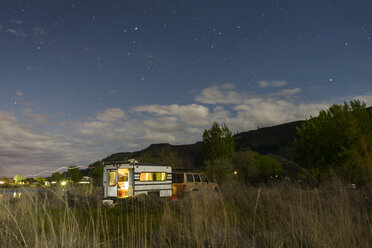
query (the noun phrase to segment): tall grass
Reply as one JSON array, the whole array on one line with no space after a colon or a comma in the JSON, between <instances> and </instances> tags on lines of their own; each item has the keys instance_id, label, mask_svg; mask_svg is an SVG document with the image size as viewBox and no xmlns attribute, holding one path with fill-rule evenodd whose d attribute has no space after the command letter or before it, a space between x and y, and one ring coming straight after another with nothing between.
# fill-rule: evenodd
<instances>
[{"instance_id":1,"label":"tall grass","mask_svg":"<svg viewBox=\"0 0 372 248\"><path fill-rule=\"evenodd\" d=\"M72 195L67 195L60 189L51 190L40 194L23 192L22 196L18 199L3 197L0 201L0 247L372 247L372 225L371 220L372 212L371 193L370 189L358 190L350 190L338 184L324 185L318 189L305 189L293 184L282 184L272 187L223 187L220 195L213 192L192 194L177 202L148 199L136 199L124 201L112 208L105 208L100 205L100 197L94 193L77 189ZM73 195L79 195L75 200Z\"/></svg>"}]
</instances>

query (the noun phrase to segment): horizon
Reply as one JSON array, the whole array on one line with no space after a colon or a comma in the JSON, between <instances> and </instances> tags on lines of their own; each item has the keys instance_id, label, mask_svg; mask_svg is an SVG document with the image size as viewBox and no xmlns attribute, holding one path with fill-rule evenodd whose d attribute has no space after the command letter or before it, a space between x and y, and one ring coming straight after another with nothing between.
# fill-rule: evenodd
<instances>
[{"instance_id":1,"label":"horizon","mask_svg":"<svg viewBox=\"0 0 372 248\"><path fill-rule=\"evenodd\" d=\"M118 152L129 152L143 149L154 143L191 144L201 140L203 131L211 126L214 121L225 123L233 133L253 130L300 120L305 120L331 105L358 99L372 107L372 57L367 51L372 49L372 2L365 0L356 2L349 0L341 2L325 1L300 2L284 1L263 2L259 1L188 1L124 2L116 0L101 2L58 1L54 0L48 2L37 0L33 2L5 0L0 11L0 32L2 47L0 54L0 175L27 175L74 164L85 166Z\"/></svg>"}]
</instances>

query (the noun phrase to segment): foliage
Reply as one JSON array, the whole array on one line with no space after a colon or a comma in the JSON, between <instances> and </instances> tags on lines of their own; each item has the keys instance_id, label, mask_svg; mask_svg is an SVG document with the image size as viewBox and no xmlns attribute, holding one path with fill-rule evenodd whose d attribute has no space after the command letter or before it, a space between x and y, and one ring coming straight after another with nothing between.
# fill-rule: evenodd
<instances>
[{"instance_id":1,"label":"foliage","mask_svg":"<svg viewBox=\"0 0 372 248\"><path fill-rule=\"evenodd\" d=\"M38 183L43 185L44 183L45 180L46 182L46 179L41 177L36 177L35 179Z\"/></svg>"},{"instance_id":2,"label":"foliage","mask_svg":"<svg viewBox=\"0 0 372 248\"><path fill-rule=\"evenodd\" d=\"M72 183L76 183L80 181L83 177L83 176L78 168L79 167L74 166L70 166L68 169L68 174L69 172L70 178Z\"/></svg>"},{"instance_id":3,"label":"foliage","mask_svg":"<svg viewBox=\"0 0 372 248\"><path fill-rule=\"evenodd\" d=\"M234 165L237 172L236 176L240 182L245 183L251 183L256 181L259 175L259 172L256 163L256 153L250 150L247 151L234 153L232 159Z\"/></svg>"},{"instance_id":4,"label":"foliage","mask_svg":"<svg viewBox=\"0 0 372 248\"><path fill-rule=\"evenodd\" d=\"M222 158L216 158L218 159L204 161L204 171L208 178L217 183L222 184L230 183L234 182L234 166L231 160L232 159Z\"/></svg>"},{"instance_id":5,"label":"foliage","mask_svg":"<svg viewBox=\"0 0 372 248\"><path fill-rule=\"evenodd\" d=\"M99 205L102 200L97 191L91 191L82 187L73 187L74 196L69 199L64 188L53 188L40 194L33 190L20 189L16 199L11 195L7 196L4 194L0 202L0 247L72 247L76 248L97 247L265 247L327 247L331 248L372 247L372 215L368 198L372 193L367 187L356 190L349 190L336 182L334 185L322 185L316 190L303 188L296 184L286 183L268 187L221 186L220 193L202 192L192 193L176 201L159 201L149 198L133 198L109 208Z\"/></svg>"},{"instance_id":6,"label":"foliage","mask_svg":"<svg viewBox=\"0 0 372 248\"><path fill-rule=\"evenodd\" d=\"M103 175L103 166L96 166L93 171L92 175L93 183L96 186L100 186L102 185Z\"/></svg>"},{"instance_id":7,"label":"foliage","mask_svg":"<svg viewBox=\"0 0 372 248\"><path fill-rule=\"evenodd\" d=\"M220 125L216 122L214 122L210 130L205 130L203 134L204 152L204 160L213 160L221 158L224 159L229 159L235 150L235 146L231 131L228 128L225 124Z\"/></svg>"},{"instance_id":8,"label":"foliage","mask_svg":"<svg viewBox=\"0 0 372 248\"><path fill-rule=\"evenodd\" d=\"M279 161L266 155L259 156L261 155L257 154L258 156L255 157L258 170L259 176L260 177L264 179L270 177L274 177L282 173L283 171L282 167Z\"/></svg>"},{"instance_id":9,"label":"foliage","mask_svg":"<svg viewBox=\"0 0 372 248\"><path fill-rule=\"evenodd\" d=\"M266 155L261 156L259 153L249 150L247 151L234 153L232 161L234 165L237 172L237 177L240 182L245 183L255 183L261 181L266 181L269 177L274 177L281 174L283 171L282 167L279 161Z\"/></svg>"},{"instance_id":10,"label":"foliage","mask_svg":"<svg viewBox=\"0 0 372 248\"><path fill-rule=\"evenodd\" d=\"M64 177L61 173L57 172L56 172L52 174L50 179L52 180L50 181L54 181L59 182L64 179Z\"/></svg>"},{"instance_id":11,"label":"foliage","mask_svg":"<svg viewBox=\"0 0 372 248\"><path fill-rule=\"evenodd\" d=\"M14 178L14 181L17 183L19 183L26 180L27 179L23 177L17 174L16 174Z\"/></svg>"},{"instance_id":12,"label":"foliage","mask_svg":"<svg viewBox=\"0 0 372 248\"><path fill-rule=\"evenodd\" d=\"M161 148L159 155L161 164L172 166L173 169L180 168L182 168L182 161L179 157L177 153L178 152L173 151L169 148Z\"/></svg>"},{"instance_id":13,"label":"foliage","mask_svg":"<svg viewBox=\"0 0 372 248\"><path fill-rule=\"evenodd\" d=\"M330 170L333 170L345 179L355 182L362 182L367 180L371 181L370 170L372 164L370 154L372 150L372 119L370 114L366 108L366 105L358 101L351 101L350 104L345 103L342 105L333 105L327 110L321 110L317 118L312 118L297 129L298 137L296 140L298 147L296 151L297 156L296 160L303 166L311 169L315 168L319 169L319 178L328 175Z\"/></svg>"}]
</instances>

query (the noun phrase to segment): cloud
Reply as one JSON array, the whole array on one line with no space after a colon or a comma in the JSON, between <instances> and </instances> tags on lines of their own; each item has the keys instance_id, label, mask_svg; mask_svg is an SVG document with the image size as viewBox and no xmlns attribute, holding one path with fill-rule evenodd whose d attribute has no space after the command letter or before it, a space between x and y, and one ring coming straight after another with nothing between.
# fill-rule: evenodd
<instances>
[{"instance_id":1,"label":"cloud","mask_svg":"<svg viewBox=\"0 0 372 248\"><path fill-rule=\"evenodd\" d=\"M38 37L39 37L45 34L46 33L44 29L40 27L36 27L32 29L33 36L37 38Z\"/></svg>"},{"instance_id":2,"label":"cloud","mask_svg":"<svg viewBox=\"0 0 372 248\"><path fill-rule=\"evenodd\" d=\"M153 143L159 143L168 142L174 144L184 144L193 143L201 140L203 131L211 126L213 121L224 123L234 132L253 130L258 126L265 127L308 118L312 115L316 116L321 109L326 109L333 103L329 101L319 102L306 102L292 96L300 92L300 88L286 89L268 94L261 95L250 92L239 91L231 86L214 85L203 90L194 98L200 102L184 105L178 104L160 105L154 104L137 106L125 111L119 108L109 108L101 111L84 120L74 120L64 123L60 123L58 133L48 133L46 127L52 124L48 116L34 113L29 109L24 109L22 114L43 125L43 130L39 126L27 125L16 118L12 113L5 111L0 111L0 164L14 174L25 171L32 172L34 167L40 170L73 164L86 165L116 152L131 151L142 149ZM368 105L372 105L372 92L357 96L351 96L350 99L359 99L365 101ZM212 98L217 95L221 98ZM0 172L6 172L0 168Z\"/></svg>"},{"instance_id":3,"label":"cloud","mask_svg":"<svg viewBox=\"0 0 372 248\"><path fill-rule=\"evenodd\" d=\"M18 30L10 28L11 29L6 29L5 32L9 33L18 37L25 37L26 35L22 29L18 29Z\"/></svg>"},{"instance_id":4,"label":"cloud","mask_svg":"<svg viewBox=\"0 0 372 248\"><path fill-rule=\"evenodd\" d=\"M273 87L280 87L284 86L288 84L288 82L284 80L277 80L269 81L263 80L258 82L260 88Z\"/></svg>"},{"instance_id":5,"label":"cloud","mask_svg":"<svg viewBox=\"0 0 372 248\"><path fill-rule=\"evenodd\" d=\"M198 95L195 99L196 102L198 102L206 104L238 104L240 103L250 95L248 94L240 93L224 88L221 89L218 85L215 85L208 88L203 89L200 95Z\"/></svg>"},{"instance_id":6,"label":"cloud","mask_svg":"<svg viewBox=\"0 0 372 248\"><path fill-rule=\"evenodd\" d=\"M286 89L276 92L269 94L269 96L290 96L295 95L301 92L301 88L295 88L293 89Z\"/></svg>"},{"instance_id":7,"label":"cloud","mask_svg":"<svg viewBox=\"0 0 372 248\"><path fill-rule=\"evenodd\" d=\"M157 115L163 115L174 116L178 117L182 122L183 120L186 124L195 125L205 125L205 118L209 115L209 111L207 107L201 105L195 104L186 105L182 106L182 105L173 104L171 105L148 105L135 107L133 110L137 112L142 112L153 113Z\"/></svg>"},{"instance_id":8,"label":"cloud","mask_svg":"<svg viewBox=\"0 0 372 248\"><path fill-rule=\"evenodd\" d=\"M96 116L97 119L101 121L108 122L112 122L121 119L125 117L124 111L119 108L110 108L112 109L107 109L102 112L99 112Z\"/></svg>"},{"instance_id":9,"label":"cloud","mask_svg":"<svg viewBox=\"0 0 372 248\"><path fill-rule=\"evenodd\" d=\"M90 143L76 138L49 134L37 130L32 126L24 124L20 121L10 112L0 110L0 175L14 176L15 172L23 175L32 174L35 167L36 172L73 164L85 164L100 158L106 154L92 146Z\"/></svg>"},{"instance_id":10,"label":"cloud","mask_svg":"<svg viewBox=\"0 0 372 248\"><path fill-rule=\"evenodd\" d=\"M258 96L257 94L250 92L239 92L232 89L234 88L219 87L217 84L208 88L203 89L200 95L196 96L195 101L206 104L232 104L234 105L241 104L246 102L250 103L255 101L256 99L264 97L277 97L292 96L301 92L301 88L289 89L285 89L275 92L264 95Z\"/></svg>"},{"instance_id":11,"label":"cloud","mask_svg":"<svg viewBox=\"0 0 372 248\"><path fill-rule=\"evenodd\" d=\"M36 113L33 113L29 110L24 110L22 113L23 116L31 117L35 122L41 125L49 125L50 123L49 119L51 118L48 116Z\"/></svg>"},{"instance_id":12,"label":"cloud","mask_svg":"<svg viewBox=\"0 0 372 248\"><path fill-rule=\"evenodd\" d=\"M23 24L23 20L18 20L12 19L8 21L14 24L19 25Z\"/></svg>"},{"instance_id":13,"label":"cloud","mask_svg":"<svg viewBox=\"0 0 372 248\"><path fill-rule=\"evenodd\" d=\"M18 32L14 29L6 29L5 32L15 35L18 35Z\"/></svg>"},{"instance_id":14,"label":"cloud","mask_svg":"<svg viewBox=\"0 0 372 248\"><path fill-rule=\"evenodd\" d=\"M235 89L236 85L232 83L227 83L225 84L224 84L220 87L223 89Z\"/></svg>"}]
</instances>

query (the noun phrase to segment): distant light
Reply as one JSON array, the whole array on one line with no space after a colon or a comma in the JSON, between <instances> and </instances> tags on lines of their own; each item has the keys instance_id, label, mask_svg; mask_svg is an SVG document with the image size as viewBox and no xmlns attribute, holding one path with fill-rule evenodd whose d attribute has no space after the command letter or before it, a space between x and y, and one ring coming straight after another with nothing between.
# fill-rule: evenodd
<instances>
[{"instance_id":1,"label":"distant light","mask_svg":"<svg viewBox=\"0 0 372 248\"><path fill-rule=\"evenodd\" d=\"M55 184L56 184L56 181L53 181L50 183Z\"/></svg>"},{"instance_id":2,"label":"distant light","mask_svg":"<svg viewBox=\"0 0 372 248\"><path fill-rule=\"evenodd\" d=\"M86 181L83 181L79 182L79 184L89 184L91 182Z\"/></svg>"},{"instance_id":3,"label":"distant light","mask_svg":"<svg viewBox=\"0 0 372 248\"><path fill-rule=\"evenodd\" d=\"M237 175L238 173L238 171L234 171L234 175Z\"/></svg>"},{"instance_id":4,"label":"distant light","mask_svg":"<svg viewBox=\"0 0 372 248\"><path fill-rule=\"evenodd\" d=\"M4 181L0 181L0 184L4 184L5 182Z\"/></svg>"},{"instance_id":5,"label":"distant light","mask_svg":"<svg viewBox=\"0 0 372 248\"><path fill-rule=\"evenodd\" d=\"M66 181L62 181L61 184L63 186L67 185L66 184Z\"/></svg>"}]
</instances>

